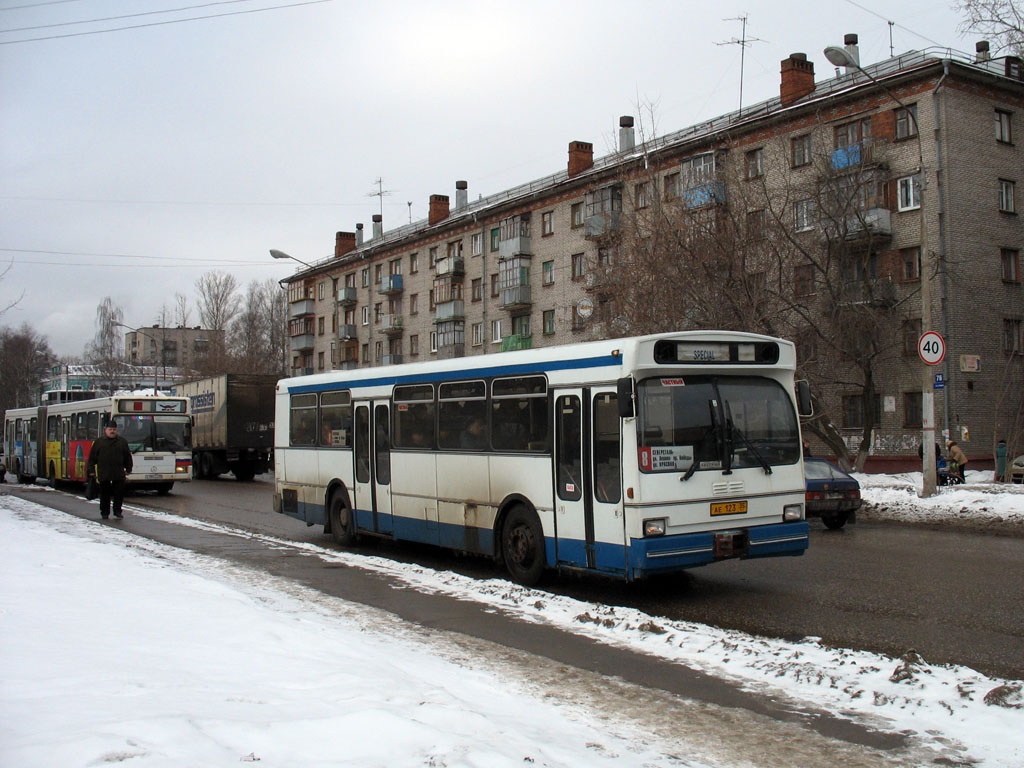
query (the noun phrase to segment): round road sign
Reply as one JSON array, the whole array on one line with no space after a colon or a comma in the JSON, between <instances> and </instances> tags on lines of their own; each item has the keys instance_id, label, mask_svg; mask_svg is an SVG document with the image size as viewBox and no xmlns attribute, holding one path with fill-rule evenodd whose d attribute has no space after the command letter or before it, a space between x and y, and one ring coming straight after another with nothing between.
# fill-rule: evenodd
<instances>
[{"instance_id":1,"label":"round road sign","mask_svg":"<svg viewBox=\"0 0 1024 768\"><path fill-rule=\"evenodd\" d=\"M929 331L922 334L918 343L918 349L919 355L924 362L929 365L936 365L944 360L946 353L946 344L944 338L938 333L933 331Z\"/></svg>"}]
</instances>

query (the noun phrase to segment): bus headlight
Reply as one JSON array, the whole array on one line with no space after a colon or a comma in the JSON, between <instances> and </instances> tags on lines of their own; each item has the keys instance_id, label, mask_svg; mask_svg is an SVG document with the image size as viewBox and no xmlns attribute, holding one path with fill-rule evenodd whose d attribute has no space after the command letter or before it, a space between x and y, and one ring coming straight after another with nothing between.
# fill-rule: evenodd
<instances>
[{"instance_id":1,"label":"bus headlight","mask_svg":"<svg viewBox=\"0 0 1024 768\"><path fill-rule=\"evenodd\" d=\"M665 535L667 519L663 518L653 519L644 520L643 525L643 533L644 537L655 537Z\"/></svg>"},{"instance_id":2,"label":"bus headlight","mask_svg":"<svg viewBox=\"0 0 1024 768\"><path fill-rule=\"evenodd\" d=\"M803 519L803 504L792 504L790 505L785 505L783 511L783 521L786 522L798 521Z\"/></svg>"}]
</instances>

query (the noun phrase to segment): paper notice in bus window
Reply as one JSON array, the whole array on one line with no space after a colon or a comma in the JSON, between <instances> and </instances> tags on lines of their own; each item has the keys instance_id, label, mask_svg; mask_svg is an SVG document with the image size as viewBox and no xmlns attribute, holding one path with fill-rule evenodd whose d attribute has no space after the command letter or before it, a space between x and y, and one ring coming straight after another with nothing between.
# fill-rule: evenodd
<instances>
[{"instance_id":1,"label":"paper notice in bus window","mask_svg":"<svg viewBox=\"0 0 1024 768\"><path fill-rule=\"evenodd\" d=\"M678 471L684 471L689 469L693 462L693 446L658 446L656 447L643 447L639 449L639 461L641 470L651 472Z\"/></svg>"},{"instance_id":2,"label":"paper notice in bus window","mask_svg":"<svg viewBox=\"0 0 1024 768\"><path fill-rule=\"evenodd\" d=\"M666 387L685 386L685 382L683 378L661 378L661 385Z\"/></svg>"}]
</instances>

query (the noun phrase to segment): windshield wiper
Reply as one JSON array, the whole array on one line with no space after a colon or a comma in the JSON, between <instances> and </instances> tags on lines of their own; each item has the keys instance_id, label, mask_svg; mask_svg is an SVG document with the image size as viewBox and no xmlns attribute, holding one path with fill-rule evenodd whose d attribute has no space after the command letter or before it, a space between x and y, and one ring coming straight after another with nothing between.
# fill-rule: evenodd
<instances>
[{"instance_id":1,"label":"windshield wiper","mask_svg":"<svg viewBox=\"0 0 1024 768\"><path fill-rule=\"evenodd\" d=\"M732 451L731 440L731 435L734 431L742 440L745 445L759 462L767 475L772 474L772 469L770 465L762 456L747 437L740 427L734 425L731 415L731 409L727 401L725 404L727 415L727 427L730 436L729 455L729 466L731 466L731 455Z\"/></svg>"}]
</instances>

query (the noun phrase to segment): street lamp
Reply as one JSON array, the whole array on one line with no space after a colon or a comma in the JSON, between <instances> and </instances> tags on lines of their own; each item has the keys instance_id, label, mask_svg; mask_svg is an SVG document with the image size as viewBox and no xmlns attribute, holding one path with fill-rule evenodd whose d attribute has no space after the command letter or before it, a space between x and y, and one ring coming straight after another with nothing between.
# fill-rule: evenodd
<instances>
[{"instance_id":1,"label":"street lamp","mask_svg":"<svg viewBox=\"0 0 1024 768\"><path fill-rule=\"evenodd\" d=\"M275 259L289 259L297 262L311 269L313 268L313 266L282 251L275 249L270 249L269 254Z\"/></svg>"},{"instance_id":2,"label":"street lamp","mask_svg":"<svg viewBox=\"0 0 1024 768\"><path fill-rule=\"evenodd\" d=\"M924 203L924 193L926 186L926 177L923 159L923 148L916 114L887 87L862 68L854 55L846 48L834 46L824 48L824 55L833 66L856 69L882 90L903 109L912 123L917 144L919 165L918 204L920 219L921 283L921 334L931 331L931 292L930 279L932 271L931 256L927 248L926 225ZM924 363L921 382L922 402L922 456L923 484L920 497L930 497L936 494L936 462L932 447L935 443L934 398L931 367ZM910 186L913 192L913 180Z\"/></svg>"}]
</instances>

